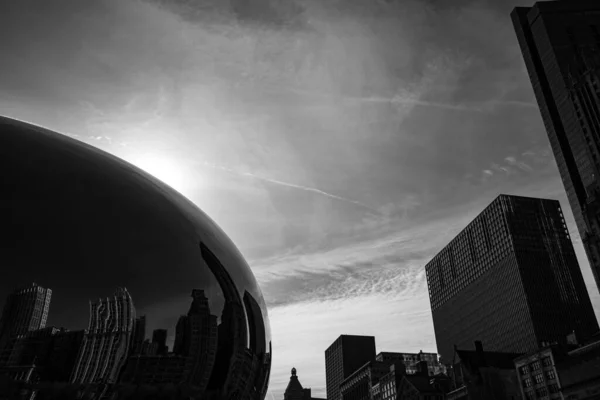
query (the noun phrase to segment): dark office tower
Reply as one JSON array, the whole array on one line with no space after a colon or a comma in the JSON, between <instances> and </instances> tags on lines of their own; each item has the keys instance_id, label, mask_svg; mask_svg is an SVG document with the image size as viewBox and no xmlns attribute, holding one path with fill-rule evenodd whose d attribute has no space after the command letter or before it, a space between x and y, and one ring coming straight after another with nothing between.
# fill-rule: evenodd
<instances>
[{"instance_id":1,"label":"dark office tower","mask_svg":"<svg viewBox=\"0 0 600 400\"><path fill-rule=\"evenodd\" d=\"M135 320L133 329L131 350L130 350L132 354L142 354L143 344L145 339L146 331L146 315L136 318Z\"/></svg>"},{"instance_id":2,"label":"dark office tower","mask_svg":"<svg viewBox=\"0 0 600 400\"><path fill-rule=\"evenodd\" d=\"M168 351L168 347L166 346L167 334L167 330L165 329L157 329L153 331L152 340L152 342L156 344L157 351L157 355L165 355Z\"/></svg>"},{"instance_id":3,"label":"dark office tower","mask_svg":"<svg viewBox=\"0 0 600 400\"><path fill-rule=\"evenodd\" d=\"M0 320L0 338L7 336L11 337L25 334L26 332L44 328L47 320L52 292L52 290L43 288L34 283L31 285L17 290L7 297Z\"/></svg>"},{"instance_id":4,"label":"dark office tower","mask_svg":"<svg viewBox=\"0 0 600 400\"><path fill-rule=\"evenodd\" d=\"M375 338L371 336L340 335L330 346L325 352L326 380L327 400L341 400L340 384L350 375L366 363L374 359L376 355Z\"/></svg>"},{"instance_id":5,"label":"dark office tower","mask_svg":"<svg viewBox=\"0 0 600 400\"><path fill-rule=\"evenodd\" d=\"M84 337L72 377L72 383L86 383L99 382L114 383L128 355L135 318L135 310L131 296L126 288L118 288L113 296L105 299L101 299L96 303L90 302L90 320L88 329Z\"/></svg>"},{"instance_id":6,"label":"dark office tower","mask_svg":"<svg viewBox=\"0 0 600 400\"><path fill-rule=\"evenodd\" d=\"M523 56L551 145L597 285L600 289L600 85L600 2L593 0L571 0L565 1L538 2L532 7L516 7L511 15Z\"/></svg>"},{"instance_id":7,"label":"dark office tower","mask_svg":"<svg viewBox=\"0 0 600 400\"><path fill-rule=\"evenodd\" d=\"M463 349L480 339L489 351L516 353L527 353L547 343L565 342L568 334L575 331L578 338L584 339L598 331L598 325L565 223L559 201L500 195L441 251L425 266L438 350L447 363L452 358L454 344Z\"/></svg>"}]
</instances>

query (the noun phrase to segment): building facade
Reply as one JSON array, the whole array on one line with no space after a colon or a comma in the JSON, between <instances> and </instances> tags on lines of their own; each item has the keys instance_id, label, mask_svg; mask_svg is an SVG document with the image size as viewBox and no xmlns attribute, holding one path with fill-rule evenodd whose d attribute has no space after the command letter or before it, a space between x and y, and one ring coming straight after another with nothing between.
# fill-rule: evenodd
<instances>
[{"instance_id":1,"label":"building facade","mask_svg":"<svg viewBox=\"0 0 600 400\"><path fill-rule=\"evenodd\" d=\"M583 400L600 398L600 339L581 345L574 340L567 345L552 345L520 357L514 360L514 362L523 400L546 399L551 399Z\"/></svg>"},{"instance_id":2,"label":"building facade","mask_svg":"<svg viewBox=\"0 0 600 400\"><path fill-rule=\"evenodd\" d=\"M600 289L600 87L600 3L594 0L539 1L532 7L516 7L511 15L518 40L562 180L597 284Z\"/></svg>"},{"instance_id":3,"label":"building facade","mask_svg":"<svg viewBox=\"0 0 600 400\"><path fill-rule=\"evenodd\" d=\"M564 340L574 330L579 337L590 337L598 331L598 325L558 201L504 195L500 195L441 251L425 266L438 350L447 363L452 356L455 345L463 348L478 340L484 342L490 351L517 353L525 353L538 349L540 345Z\"/></svg>"},{"instance_id":4,"label":"building facade","mask_svg":"<svg viewBox=\"0 0 600 400\"><path fill-rule=\"evenodd\" d=\"M90 302L90 321L88 329L84 336L76 365L71 378L72 383L115 383L129 353L135 319L135 310L131 296L126 288L118 288L113 296L105 299L101 299L96 303Z\"/></svg>"},{"instance_id":5,"label":"building facade","mask_svg":"<svg viewBox=\"0 0 600 400\"><path fill-rule=\"evenodd\" d=\"M128 360L121 377L122 383L164 385L169 383L178 385L187 384L203 393L206 389L215 363L217 343L217 317L211 314L208 300L203 290L192 290L192 300L188 314L180 317L176 327L175 341L173 353L149 351L144 354L132 355ZM166 337L166 330L159 329L154 341L156 350Z\"/></svg>"},{"instance_id":6,"label":"building facade","mask_svg":"<svg viewBox=\"0 0 600 400\"><path fill-rule=\"evenodd\" d=\"M378 384L381 378L390 372L390 362L383 362L373 360L363 365L345 379L344 379L340 385L340 396L341 400L371 400L373 397L372 392L372 388ZM397 363L401 365L401 360Z\"/></svg>"},{"instance_id":7,"label":"building facade","mask_svg":"<svg viewBox=\"0 0 600 400\"><path fill-rule=\"evenodd\" d=\"M374 359L376 355L375 338L370 336L340 335L329 347L325 352L326 382L327 400L340 400L340 385L345 379L366 363Z\"/></svg>"},{"instance_id":8,"label":"building facade","mask_svg":"<svg viewBox=\"0 0 600 400\"><path fill-rule=\"evenodd\" d=\"M390 362L402 361L406 370L406 374L412 375L420 372L421 365L419 364L424 360L427 364L429 375L434 376L445 372L445 366L439 362L439 358L437 353L425 353L421 351L418 353L409 353L387 352L381 352L376 355L375 361Z\"/></svg>"},{"instance_id":9,"label":"building facade","mask_svg":"<svg viewBox=\"0 0 600 400\"><path fill-rule=\"evenodd\" d=\"M7 365L14 346L18 337L24 335L28 332L37 330L45 327L50 305L52 290L44 288L32 282L32 285L15 290L14 292L7 296L0 319L0 366Z\"/></svg>"},{"instance_id":10,"label":"building facade","mask_svg":"<svg viewBox=\"0 0 600 400\"><path fill-rule=\"evenodd\" d=\"M450 372L451 389L446 395L446 400L521 400L521 395L516 373L514 367L514 360L523 355L521 354L487 351L483 350L483 344L479 341L475 341L475 351L460 349L455 349Z\"/></svg>"}]
</instances>

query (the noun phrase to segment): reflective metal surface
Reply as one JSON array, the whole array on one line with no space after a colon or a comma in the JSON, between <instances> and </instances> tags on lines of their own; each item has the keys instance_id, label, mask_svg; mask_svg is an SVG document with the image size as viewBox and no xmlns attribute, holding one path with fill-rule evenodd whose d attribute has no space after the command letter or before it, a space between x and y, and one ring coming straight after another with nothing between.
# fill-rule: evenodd
<instances>
[{"instance_id":1,"label":"reflective metal surface","mask_svg":"<svg viewBox=\"0 0 600 400\"><path fill-rule=\"evenodd\" d=\"M0 243L1 270L0 287L0 399L138 399L263 399L267 389L271 360L271 339L266 307L260 290L250 269L235 246L213 221L189 201L166 185L133 166L104 152L59 134L0 116L0 228L3 239Z\"/></svg>"}]
</instances>

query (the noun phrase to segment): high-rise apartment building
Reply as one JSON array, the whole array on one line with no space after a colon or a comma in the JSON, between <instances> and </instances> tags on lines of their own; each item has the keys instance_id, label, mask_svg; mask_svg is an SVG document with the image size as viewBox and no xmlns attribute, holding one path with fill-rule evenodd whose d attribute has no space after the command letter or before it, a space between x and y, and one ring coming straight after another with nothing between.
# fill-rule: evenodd
<instances>
[{"instance_id":1,"label":"high-rise apartment building","mask_svg":"<svg viewBox=\"0 0 600 400\"><path fill-rule=\"evenodd\" d=\"M600 2L594 0L539 1L532 7L516 7L511 15L518 40L562 180L597 284L600 289L600 60Z\"/></svg>"},{"instance_id":2,"label":"high-rise apartment building","mask_svg":"<svg viewBox=\"0 0 600 400\"><path fill-rule=\"evenodd\" d=\"M547 343L564 342L573 330L579 338L589 337L598 331L598 325L558 201L504 195L500 195L441 251L425 266L438 350L446 362L451 360L455 345L464 348L480 339L491 352L527 353Z\"/></svg>"},{"instance_id":3,"label":"high-rise apartment building","mask_svg":"<svg viewBox=\"0 0 600 400\"><path fill-rule=\"evenodd\" d=\"M126 288L118 288L113 296L105 299L101 299L96 303L90 302L90 320L88 329L85 335L71 379L73 383L89 383L96 382L115 383L121 369L125 363L129 353L135 320L135 310L131 296Z\"/></svg>"},{"instance_id":4,"label":"high-rise apartment building","mask_svg":"<svg viewBox=\"0 0 600 400\"><path fill-rule=\"evenodd\" d=\"M340 335L330 346L325 352L326 380L327 400L341 400L340 386L342 382L358 369L366 363L373 360L376 356L375 337L369 336Z\"/></svg>"}]
</instances>

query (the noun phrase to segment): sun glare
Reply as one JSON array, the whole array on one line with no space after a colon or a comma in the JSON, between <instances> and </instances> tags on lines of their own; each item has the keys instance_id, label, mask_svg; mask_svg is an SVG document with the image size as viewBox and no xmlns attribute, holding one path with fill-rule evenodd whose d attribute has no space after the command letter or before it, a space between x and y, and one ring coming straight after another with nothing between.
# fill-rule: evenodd
<instances>
[{"instance_id":1,"label":"sun glare","mask_svg":"<svg viewBox=\"0 0 600 400\"><path fill-rule=\"evenodd\" d=\"M180 165L176 161L160 155L152 154L146 154L139 156L133 157L128 161L167 184L183 194L190 189L191 184L191 180L187 171Z\"/></svg>"}]
</instances>

